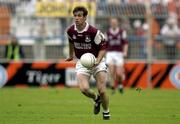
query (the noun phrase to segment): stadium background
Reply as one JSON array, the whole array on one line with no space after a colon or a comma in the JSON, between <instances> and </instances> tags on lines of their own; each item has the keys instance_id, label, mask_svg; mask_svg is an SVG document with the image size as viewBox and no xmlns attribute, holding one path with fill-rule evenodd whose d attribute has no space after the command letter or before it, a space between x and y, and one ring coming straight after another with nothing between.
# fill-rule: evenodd
<instances>
[{"instance_id":1,"label":"stadium background","mask_svg":"<svg viewBox=\"0 0 180 124\"><path fill-rule=\"evenodd\" d=\"M78 124L84 123L89 124L105 124L103 123L113 124L179 124L180 120L180 94L178 89L180 88L180 53L179 36L177 36L176 57L170 60L163 46L165 37L161 36L160 30L165 23L167 18L174 12L177 19L180 20L180 4L179 0L92 0L0 0L0 124ZM114 16L119 19L121 27L128 31L128 38L130 45L129 55L126 59L126 79L124 83L126 87L123 95L117 92L111 96L111 89L106 89L110 99L110 107L111 121L105 122L102 118L102 111L97 115L92 115L92 109L93 105L91 100L84 97L80 92L78 88L68 88L72 86L77 86L76 79L74 72L74 68L75 62L65 63L63 59L67 57L67 41L65 33L65 29L72 23L72 18L70 12L77 3L89 7L90 15L88 21L99 28L104 32L107 28L109 18ZM18 61L8 60L4 55L5 51L5 47L11 39L11 34L15 35L23 49L26 57ZM94 79L90 82L94 85Z\"/></svg>"},{"instance_id":2,"label":"stadium background","mask_svg":"<svg viewBox=\"0 0 180 124\"><path fill-rule=\"evenodd\" d=\"M112 17L118 17L120 24L120 26L128 32L129 47L129 51L125 66L126 70L126 79L124 83L126 87L158 88L160 87L165 88L180 88L180 47L179 36L177 36L176 55L174 59L169 59L163 46L164 37L160 33L161 28L165 24L167 19L172 15L176 15L177 21L180 26L180 2L177 0L164 0L160 1L148 0L144 1L140 0L64 0L0 0L0 68L0 72L1 86L49 86L77 86L74 71L74 62L70 63L65 63L64 60L67 55L67 38L65 32L66 28L72 23L72 15L71 13L74 6L81 5L86 6L89 11L89 17L88 19L89 23L96 26L104 32L108 27L108 20ZM11 34L16 36L25 54L25 58L18 61L8 61L4 55L5 47L8 44Z\"/></svg>"}]
</instances>

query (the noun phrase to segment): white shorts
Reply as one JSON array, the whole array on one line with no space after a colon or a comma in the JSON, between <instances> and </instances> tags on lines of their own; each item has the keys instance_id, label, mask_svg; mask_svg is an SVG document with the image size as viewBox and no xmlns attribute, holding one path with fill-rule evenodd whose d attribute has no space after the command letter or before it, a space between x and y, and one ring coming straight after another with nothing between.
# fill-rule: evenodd
<instances>
[{"instance_id":1,"label":"white shorts","mask_svg":"<svg viewBox=\"0 0 180 124\"><path fill-rule=\"evenodd\" d=\"M107 72L107 67L105 63L105 62L104 58L97 66L91 69L88 69L83 66L82 65L79 60L77 61L76 66L76 73L78 74L79 73L84 74L88 76L94 75L93 76L95 77L97 73L102 71Z\"/></svg>"},{"instance_id":2,"label":"white shorts","mask_svg":"<svg viewBox=\"0 0 180 124\"><path fill-rule=\"evenodd\" d=\"M123 53L121 52L111 51L113 52L107 52L106 55L106 64L108 65L109 64L113 64L117 66L123 66L124 64L124 60Z\"/></svg>"}]
</instances>

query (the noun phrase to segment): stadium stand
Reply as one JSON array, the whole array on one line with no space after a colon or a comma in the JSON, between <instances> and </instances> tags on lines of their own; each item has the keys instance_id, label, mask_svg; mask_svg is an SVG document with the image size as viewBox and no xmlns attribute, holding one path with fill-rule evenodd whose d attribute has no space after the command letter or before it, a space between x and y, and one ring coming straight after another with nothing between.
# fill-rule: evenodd
<instances>
[{"instance_id":1,"label":"stadium stand","mask_svg":"<svg viewBox=\"0 0 180 124\"><path fill-rule=\"evenodd\" d=\"M66 7L69 1L64 2L61 0L57 6L53 3L49 3L49 6L55 6L53 11L52 7L51 9L42 15L38 15L38 1L40 6L44 1L48 3L48 0L43 0L42 3L40 1L32 0L0 0L0 59L3 60L5 59L3 55L4 48L8 40L9 35L12 34L16 35L20 42L22 46L25 53L25 59L32 61L36 59L51 60L57 60L65 58L67 51L66 47L67 43L66 34L64 33L68 25L72 22L72 18L68 15L70 10L63 12L67 15L59 15L56 12L60 6ZM169 2L165 3L151 1L151 17L150 15L151 26L149 24L147 15L146 4L141 2L141 0L123 0L119 1L107 0L103 2L100 0L90 0L89 3L94 3L91 7L95 4L96 9L95 11L96 15L91 14L91 10L89 20L100 29L104 32L108 26L108 22L109 18L114 16L118 17L122 27L126 29L128 33L128 38L130 45L129 55L127 60L146 60L152 55L151 60L168 60L165 50L162 46L162 42L163 38L160 33L160 30L165 23L171 12L175 13L177 17L177 22L179 23L180 17L179 13L180 9L180 2L177 0L173 2ZM177 50L176 57L170 61L174 62L180 60L180 38L176 36L177 46L176 44ZM138 19L140 23L140 27L144 31L139 35L137 34L137 30L134 24ZM150 37L152 41L152 46L148 46L148 37ZM37 50L43 53L37 56ZM152 51L148 52L148 47L151 47ZM151 27L151 32L147 33L150 28ZM41 7L42 11L40 12L44 11Z\"/></svg>"}]
</instances>

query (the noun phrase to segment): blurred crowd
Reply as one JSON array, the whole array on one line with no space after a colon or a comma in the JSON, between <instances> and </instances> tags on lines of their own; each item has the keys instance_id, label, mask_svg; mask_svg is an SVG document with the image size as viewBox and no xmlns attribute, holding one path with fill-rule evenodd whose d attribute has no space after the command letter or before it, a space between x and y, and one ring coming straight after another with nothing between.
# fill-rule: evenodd
<instances>
[{"instance_id":1,"label":"blurred crowd","mask_svg":"<svg viewBox=\"0 0 180 124\"><path fill-rule=\"evenodd\" d=\"M9 35L14 35L21 45L22 44L32 41L36 43L36 48L33 50L37 56L37 60L41 55L43 59L46 58L44 54L45 51L43 45L45 41L49 41L52 43L58 43L59 45L66 44L66 40L65 31L70 22L72 24L72 18L65 17L61 17L45 18L34 16L33 13L35 13L35 4L37 1L42 2L48 1L53 2L78 2L96 2L96 6L97 8L95 17L91 18L91 21L99 28L103 31L107 30L108 25L107 20L113 16L118 18L120 22L120 27L126 30L128 34L128 39L130 42L130 51L132 51L132 56L130 55L129 57L141 59L146 59L149 54L148 52L153 52L153 58L161 58L161 53L165 54L165 59L172 60L180 59L180 36L179 38L180 32L180 0L149 0L150 2L151 15L150 18L147 17L146 4L147 1L141 0L21 0L23 1L17 0L13 2L9 2L9 0L1 0L0 11L0 35L1 45L3 40L4 36ZM148 51L149 39L151 39L152 51ZM6 10L4 6L10 7ZM42 49L42 52L38 52L39 49ZM5 16L7 21L3 21ZM139 51L139 53L135 53L134 51ZM159 57L156 53L160 53ZM10 23L10 25L7 24Z\"/></svg>"}]
</instances>

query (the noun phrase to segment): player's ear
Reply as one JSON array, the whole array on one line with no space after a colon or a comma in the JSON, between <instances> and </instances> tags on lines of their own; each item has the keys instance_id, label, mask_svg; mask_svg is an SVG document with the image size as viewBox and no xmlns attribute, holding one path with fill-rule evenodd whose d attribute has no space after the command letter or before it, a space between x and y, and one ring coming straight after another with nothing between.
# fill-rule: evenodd
<instances>
[{"instance_id":1,"label":"player's ear","mask_svg":"<svg viewBox=\"0 0 180 124\"><path fill-rule=\"evenodd\" d=\"M87 20L87 16L84 16L85 22Z\"/></svg>"}]
</instances>

